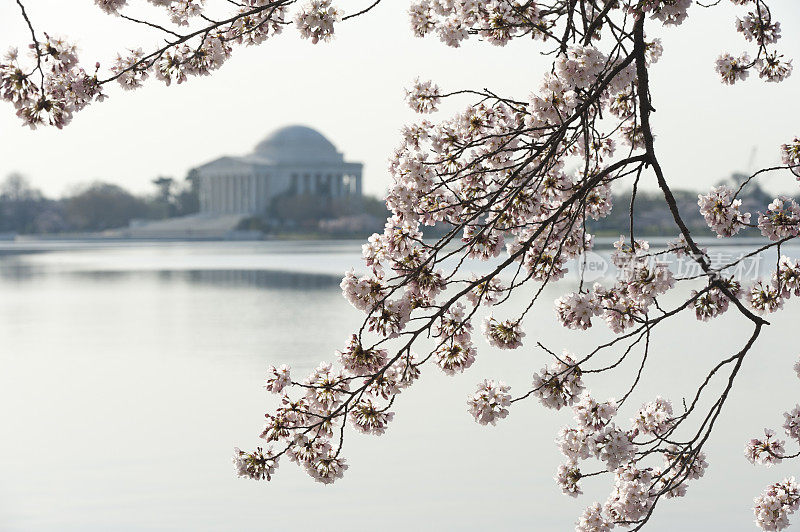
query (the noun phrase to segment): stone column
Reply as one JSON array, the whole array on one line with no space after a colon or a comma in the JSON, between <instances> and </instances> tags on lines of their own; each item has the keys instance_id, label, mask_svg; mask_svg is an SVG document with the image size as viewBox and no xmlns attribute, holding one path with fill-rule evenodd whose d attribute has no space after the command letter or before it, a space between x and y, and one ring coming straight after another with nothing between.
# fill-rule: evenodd
<instances>
[{"instance_id":1,"label":"stone column","mask_svg":"<svg viewBox=\"0 0 800 532\"><path fill-rule=\"evenodd\" d=\"M234 176L232 192L232 207L231 212L236 213L240 211L240 206L242 194L241 193L241 176L239 175Z\"/></svg>"},{"instance_id":2,"label":"stone column","mask_svg":"<svg viewBox=\"0 0 800 532\"><path fill-rule=\"evenodd\" d=\"M215 175L211 181L211 193L210 197L211 211L215 213L219 212L220 207L219 202L220 198L219 187L220 175Z\"/></svg>"},{"instance_id":3,"label":"stone column","mask_svg":"<svg viewBox=\"0 0 800 532\"><path fill-rule=\"evenodd\" d=\"M267 200L267 193L266 182L269 176L263 175L259 175L257 180L257 184L256 191L257 199L256 208L259 213L265 213L268 207Z\"/></svg>"},{"instance_id":4,"label":"stone column","mask_svg":"<svg viewBox=\"0 0 800 532\"><path fill-rule=\"evenodd\" d=\"M208 210L207 207L207 192L206 194L207 181L208 181L206 177L200 177L199 185L199 202L200 212L204 212Z\"/></svg>"},{"instance_id":5,"label":"stone column","mask_svg":"<svg viewBox=\"0 0 800 532\"><path fill-rule=\"evenodd\" d=\"M250 203L252 196L250 193L250 185L249 187L250 175L242 175L241 178L241 182L239 202L240 204L239 212L250 212Z\"/></svg>"},{"instance_id":6,"label":"stone column","mask_svg":"<svg viewBox=\"0 0 800 532\"><path fill-rule=\"evenodd\" d=\"M225 205L224 212L229 213L232 211L233 207L232 203L233 199L233 184L234 176L229 175L226 176L225 189Z\"/></svg>"},{"instance_id":7,"label":"stone column","mask_svg":"<svg viewBox=\"0 0 800 532\"><path fill-rule=\"evenodd\" d=\"M242 211L243 193L243 176L238 174L235 178L234 188L233 205L233 212L237 213Z\"/></svg>"},{"instance_id":8,"label":"stone column","mask_svg":"<svg viewBox=\"0 0 800 532\"><path fill-rule=\"evenodd\" d=\"M254 177L253 174L248 174L250 175L245 176L244 187L244 201L245 211L252 214L253 210L252 203L256 196L253 193L253 181Z\"/></svg>"},{"instance_id":9,"label":"stone column","mask_svg":"<svg viewBox=\"0 0 800 532\"><path fill-rule=\"evenodd\" d=\"M231 195L231 207L230 212L235 213L240 210L239 205L241 198L241 176L235 175L232 180Z\"/></svg>"}]
</instances>

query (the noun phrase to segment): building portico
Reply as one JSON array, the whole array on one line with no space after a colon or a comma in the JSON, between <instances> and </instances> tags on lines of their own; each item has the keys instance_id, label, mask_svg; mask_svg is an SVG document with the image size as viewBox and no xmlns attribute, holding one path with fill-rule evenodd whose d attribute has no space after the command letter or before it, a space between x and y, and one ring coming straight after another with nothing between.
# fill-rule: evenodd
<instances>
[{"instance_id":1,"label":"building portico","mask_svg":"<svg viewBox=\"0 0 800 532\"><path fill-rule=\"evenodd\" d=\"M311 195L334 198L351 196L359 198L362 194L362 163L345 162L343 155L319 132L304 126L289 126L277 130L257 145L253 153L241 157L229 156L223 157L198 167L200 213L233 214L268 214L275 197L297 195Z\"/></svg>"}]
</instances>

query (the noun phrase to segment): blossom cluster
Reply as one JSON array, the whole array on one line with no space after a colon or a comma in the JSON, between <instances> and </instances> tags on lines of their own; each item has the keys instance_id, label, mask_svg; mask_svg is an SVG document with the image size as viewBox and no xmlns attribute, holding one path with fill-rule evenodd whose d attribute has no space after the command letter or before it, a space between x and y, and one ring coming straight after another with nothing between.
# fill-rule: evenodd
<instances>
[{"instance_id":1,"label":"blossom cluster","mask_svg":"<svg viewBox=\"0 0 800 532\"><path fill-rule=\"evenodd\" d=\"M584 387L581 377L581 371L571 356L565 352L562 357L556 360L552 366L543 368L540 372L534 374L532 383L534 395L538 397L541 403L546 407L558 410L565 406L571 406L577 401Z\"/></svg>"},{"instance_id":2,"label":"blossom cluster","mask_svg":"<svg viewBox=\"0 0 800 532\"><path fill-rule=\"evenodd\" d=\"M255 451L247 453L235 447L233 461L239 476L245 478L250 478L256 480L271 480L271 476L276 470L278 458L274 458L270 449L266 454L260 446Z\"/></svg>"},{"instance_id":3,"label":"blossom cluster","mask_svg":"<svg viewBox=\"0 0 800 532\"><path fill-rule=\"evenodd\" d=\"M504 45L515 37L531 35L535 38L545 38L547 29L554 24L543 16L535 3L516 0L502 1L478 1L456 2L445 0L414 0L409 9L409 15L412 32L420 38L430 34L436 34L439 39L448 46L457 47L473 33L495 45Z\"/></svg>"},{"instance_id":4,"label":"blossom cluster","mask_svg":"<svg viewBox=\"0 0 800 532\"><path fill-rule=\"evenodd\" d=\"M798 178L800 180L800 137L796 137L790 142L782 145L781 148L782 162L791 168L791 170Z\"/></svg>"},{"instance_id":5,"label":"blossom cluster","mask_svg":"<svg viewBox=\"0 0 800 532\"><path fill-rule=\"evenodd\" d=\"M784 441L776 439L774 431L770 429L764 429L765 436L764 439L753 438L747 444L745 448L745 455L750 462L754 464L766 465L768 467L780 463L785 452Z\"/></svg>"},{"instance_id":6,"label":"blossom cluster","mask_svg":"<svg viewBox=\"0 0 800 532\"><path fill-rule=\"evenodd\" d=\"M692 0L646 0L640 3L640 7L644 13L649 13L652 18L659 20L665 25L679 25L684 22L688 15L688 10L692 3Z\"/></svg>"},{"instance_id":7,"label":"blossom cluster","mask_svg":"<svg viewBox=\"0 0 800 532\"><path fill-rule=\"evenodd\" d=\"M743 201L735 197L735 190L725 184L713 188L708 194L698 194L698 203L700 211L709 227L717 234L718 238L730 237L736 234L750 222L750 213L743 213L739 211Z\"/></svg>"},{"instance_id":8,"label":"blossom cluster","mask_svg":"<svg viewBox=\"0 0 800 532\"><path fill-rule=\"evenodd\" d=\"M70 122L74 114L94 101L102 101L106 97L97 76L97 64L94 72L89 73L78 65L77 47L63 39L52 37L45 33L45 40L30 45L31 54L35 59L36 65L34 69L30 68L17 49L11 48L0 64L0 98L13 104L17 115L27 125L34 129L42 124L62 128ZM33 76L38 72L40 76L38 84Z\"/></svg>"},{"instance_id":9,"label":"blossom cluster","mask_svg":"<svg viewBox=\"0 0 800 532\"><path fill-rule=\"evenodd\" d=\"M671 403L659 396L655 400L642 406L632 421L634 432L638 434L662 435L673 426L673 413Z\"/></svg>"},{"instance_id":10,"label":"blossom cluster","mask_svg":"<svg viewBox=\"0 0 800 532\"><path fill-rule=\"evenodd\" d=\"M561 324L567 328L585 330L592 326L592 317L601 316L612 331L619 334L643 319L649 307L655 304L657 298L675 287L675 277L665 262L656 260L649 253L649 242L636 240L632 245L626 244L625 237L621 236L614 244L615 250L612 254L612 262L620 270L617 281L612 287L605 287L598 283L585 293L570 293L556 300L555 305L556 314Z\"/></svg>"},{"instance_id":11,"label":"blossom cluster","mask_svg":"<svg viewBox=\"0 0 800 532\"><path fill-rule=\"evenodd\" d=\"M477 422L483 425L490 424L495 425L497 420L505 418L508 414L508 408L511 403L510 387L501 381L497 382L493 380L486 379L478 385L476 393L470 396L467 401L469 413L474 417Z\"/></svg>"},{"instance_id":12,"label":"blossom cluster","mask_svg":"<svg viewBox=\"0 0 800 532\"><path fill-rule=\"evenodd\" d=\"M711 285L705 292L691 291L694 298L694 308L697 319L703 321L708 321L726 312L729 307L730 300L721 287L724 287L726 291L735 298L739 297L741 290L741 286L739 282L733 279L728 279L722 278L717 281L717 285Z\"/></svg>"},{"instance_id":13,"label":"blossom cluster","mask_svg":"<svg viewBox=\"0 0 800 532\"><path fill-rule=\"evenodd\" d=\"M291 370L288 365L281 365L280 367L270 366L268 370L268 375L265 384L265 388L272 393L281 393L285 387L291 383L291 375L290 377Z\"/></svg>"},{"instance_id":14,"label":"blossom cluster","mask_svg":"<svg viewBox=\"0 0 800 532\"><path fill-rule=\"evenodd\" d=\"M664 460L664 466L646 466L637 456L635 438L642 434L659 434L669 429L672 418L672 408L669 402L661 398L645 405L631 420L632 428L626 431L618 428L614 420L618 406L617 401L598 402L585 392L573 406L577 427L562 429L557 443L568 461L559 467L555 478L563 493L575 497L582 492L579 482L582 477L580 462L593 457L605 463L606 469L614 475L613 489L604 504L594 503L585 510L576 527L577 532L610 530L618 525L625 527L644 518L660 496L677 497L686 495L686 481L702 478L708 465L703 452L689 447L669 446L658 453Z\"/></svg>"},{"instance_id":15,"label":"blossom cluster","mask_svg":"<svg viewBox=\"0 0 800 532\"><path fill-rule=\"evenodd\" d=\"M69 124L75 114L93 102L103 101L106 97L103 87L114 80L125 90L138 89L151 76L168 85L185 82L189 77L208 75L221 67L231 55L235 44L255 45L280 32L288 23L286 19L288 2L277 2L273 0L247 0L233 4L233 11L220 18L207 16L206 0L147 0L161 9L169 22L128 20L164 30L166 42L147 53L140 47L116 54L116 59L104 69L97 62L92 69L81 66L76 45L67 40L44 33L44 40L33 30L27 58L13 47L0 62L0 98L13 104L19 116L28 127L51 126L62 128ZM327 0L313 2L299 12L296 20L301 36L326 41L333 32L329 22L339 13ZM128 0L95 0L95 4L109 15L120 15ZM185 36L178 33L183 27L189 27ZM326 5L329 16L319 15L324 9ZM197 24L207 24L206 28L197 29Z\"/></svg>"},{"instance_id":16,"label":"blossom cluster","mask_svg":"<svg viewBox=\"0 0 800 532\"><path fill-rule=\"evenodd\" d=\"M756 523L763 531L779 531L788 528L789 524L788 516L796 511L800 505L800 487L792 476L780 482L771 485L761 494L754 498L754 511Z\"/></svg>"},{"instance_id":17,"label":"blossom cluster","mask_svg":"<svg viewBox=\"0 0 800 532\"><path fill-rule=\"evenodd\" d=\"M429 113L437 111L437 106L440 101L440 92L439 87L430 80L423 81L416 79L412 88L406 91L406 98L409 105L413 110L419 113Z\"/></svg>"},{"instance_id":18,"label":"blossom cluster","mask_svg":"<svg viewBox=\"0 0 800 532\"><path fill-rule=\"evenodd\" d=\"M516 349L522 345L522 339L526 334L521 330L520 323L516 321L507 320L499 321L490 315L486 317L483 323L483 331L488 340L490 345L502 349Z\"/></svg>"},{"instance_id":19,"label":"blossom cluster","mask_svg":"<svg viewBox=\"0 0 800 532\"><path fill-rule=\"evenodd\" d=\"M783 308L784 302L792 296L800 296L800 261L791 259L785 256L781 256L778 262L777 267L770 280L760 280L751 286L748 295L748 302L752 308L761 314L771 313Z\"/></svg>"},{"instance_id":20,"label":"blossom cluster","mask_svg":"<svg viewBox=\"0 0 800 532\"><path fill-rule=\"evenodd\" d=\"M260 448L252 452L235 450L234 461L240 476L269 481L281 455L288 454L291 460L298 463L317 481L327 484L341 478L348 465L333 442L336 424L344 422L337 413L341 411L347 414L353 429L366 434L383 434L394 415L385 401L395 396L411 384L419 375L414 356L410 353L389 362L385 351L363 345L354 334L339 355L342 367L338 368L330 363L322 363L305 378L299 388L305 393L299 397L290 397L286 387L293 387L289 366L269 367L265 387L270 391L281 396L281 404L274 412L265 414L266 423L260 436L269 443L285 445L282 452L264 451Z\"/></svg>"},{"instance_id":21,"label":"blossom cluster","mask_svg":"<svg viewBox=\"0 0 800 532\"><path fill-rule=\"evenodd\" d=\"M332 4L331 0L312 0L296 14L295 22L301 37L309 39L315 44L321 40L328 41L333 37L334 31L334 24L341 19L341 12Z\"/></svg>"},{"instance_id":22,"label":"blossom cluster","mask_svg":"<svg viewBox=\"0 0 800 532\"><path fill-rule=\"evenodd\" d=\"M769 46L773 45L781 38L781 29L780 22L773 20L771 10L762 2L754 2L754 9L735 21L735 29L741 33L747 42L753 42L757 47L757 55L753 60L747 52L736 56L726 53L721 54L716 61L716 70L724 83L732 85L739 81L747 79L752 68L757 70L759 77L769 82L780 82L790 76L793 68L791 60L784 60L783 56ZM734 3L748 4L750 0L742 1Z\"/></svg>"},{"instance_id":23,"label":"blossom cluster","mask_svg":"<svg viewBox=\"0 0 800 532\"><path fill-rule=\"evenodd\" d=\"M759 213L758 220L758 227L760 228L762 235L773 241L775 241L800 235L800 206L792 199L785 196L781 196L770 203L765 213Z\"/></svg>"},{"instance_id":24,"label":"blossom cluster","mask_svg":"<svg viewBox=\"0 0 800 532\"><path fill-rule=\"evenodd\" d=\"M622 465L631 462L635 456L635 450L632 433L618 428L613 419L617 412L617 404L612 400L600 404L587 393L584 393L578 402L573 405L577 427L566 427L561 430L557 439L557 444L570 465L576 465L581 461L592 457L597 458L604 462L608 471L613 471Z\"/></svg>"},{"instance_id":25,"label":"blossom cluster","mask_svg":"<svg viewBox=\"0 0 800 532\"><path fill-rule=\"evenodd\" d=\"M754 512L757 525L762 529L768 531L778 531L789 527L788 516L796 511L800 504L800 488L792 477L767 487L765 491L754 499ZM777 438L774 430L764 428L765 438L752 438L747 444L744 452L746 457L751 463L763 465L770 467L781 462L786 456L785 441ZM796 405L792 410L784 413L785 421L783 427L786 435L797 443L800 443L800 405ZM800 359L795 363L794 368L800 379ZM794 458L796 454L788 457Z\"/></svg>"}]
</instances>

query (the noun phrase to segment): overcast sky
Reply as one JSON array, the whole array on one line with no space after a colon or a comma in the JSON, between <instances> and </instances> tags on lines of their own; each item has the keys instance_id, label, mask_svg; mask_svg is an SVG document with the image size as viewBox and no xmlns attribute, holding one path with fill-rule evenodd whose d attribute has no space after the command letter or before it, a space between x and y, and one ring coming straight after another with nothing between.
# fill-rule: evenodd
<instances>
[{"instance_id":1,"label":"overcast sky","mask_svg":"<svg viewBox=\"0 0 800 532\"><path fill-rule=\"evenodd\" d=\"M445 90L486 87L505 95L522 99L537 88L548 63L540 54L542 41L521 40L503 48L475 41L453 50L433 38L417 39L409 31L405 0L386 0L367 15L338 25L334 42L316 45L300 39L293 28L257 47L237 48L228 63L211 77L190 79L188 83L168 88L151 79L143 89L128 93L110 86L109 99L83 110L65 130L48 129L30 130L20 124L11 105L0 103L0 178L13 171L24 173L48 195L59 196L77 184L100 180L117 183L138 192L151 191L150 180L160 174L182 179L190 168L222 155L247 153L272 130L288 124L304 124L322 131L350 161L364 161L365 192L380 195L389 183L385 162L397 143L400 126L417 118L403 103L403 88L417 76L433 79ZM712 10L694 6L684 25L661 32L665 53L651 74L656 113L653 118L657 147L669 179L678 187L701 189L736 171L748 171L751 151L756 148L754 168L779 162L778 146L800 132L800 70L782 84L763 83L756 77L732 87L722 85L712 67L720 51L738 53L749 48L734 28L735 14L745 12L725 1ZM29 0L29 13L39 30L77 39L84 63L109 63L119 49L156 44L159 35L139 27L132 28L95 8L90 0ZM800 2L796 0L770 0L770 5L783 30L780 49L800 66ZM0 47L26 46L26 31L13 1L0 4ZM797 191L797 182L784 174L767 178L763 183L771 191ZM369 5L372 0L339 0L347 13ZM467 99L446 104L438 116L445 117L470 103ZM649 36L653 36L657 25L651 22Z\"/></svg>"}]
</instances>

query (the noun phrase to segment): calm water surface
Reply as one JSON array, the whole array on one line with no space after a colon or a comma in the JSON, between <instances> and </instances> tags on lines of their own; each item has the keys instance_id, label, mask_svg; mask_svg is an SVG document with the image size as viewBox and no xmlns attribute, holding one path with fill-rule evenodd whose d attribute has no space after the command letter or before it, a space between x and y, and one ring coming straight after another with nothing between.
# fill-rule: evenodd
<instances>
[{"instance_id":1,"label":"calm water surface","mask_svg":"<svg viewBox=\"0 0 800 532\"><path fill-rule=\"evenodd\" d=\"M264 414L276 401L260 387L268 364L289 363L300 377L322 360L332 360L361 316L341 298L338 283L343 270L359 266L359 242L128 244L33 244L0 248L0 409L4 435L0 440L0 531L216 530L571 530L582 508L594 500L604 500L609 489L608 477L587 479L584 496L575 501L562 495L551 479L561 458L552 440L560 426L571 422L569 412L551 412L532 402L517 405L510 416L495 428L480 427L465 412L465 397L485 377L502 378L518 391L528 387L531 374L549 361L534 341L578 352L609 336L601 325L588 332L570 332L557 327L550 302L565 288L551 287L526 322L526 346L510 354L480 346L478 362L463 375L451 379L429 367L421 382L397 400L395 421L381 438L350 434L345 449L351 468L333 487L317 484L286 460L270 484L236 479L230 460L233 446L256 447ZM800 306L792 300L750 353L708 448L710 466L707 477L690 485L686 501L664 501L648 531L753 531L751 500L766 484L798 472L792 462L770 469L754 468L742 457L744 442L767 426L780 427L783 411L797 403L800 385L791 368L800 351L796 346ZM678 403L702 380L699 371L738 349L750 333L749 324L733 315L704 327L688 315L655 330L649 365L632 402L634 407L660 393ZM626 361L615 376L590 376L588 386L599 396L620 396L632 380L640 359Z\"/></svg>"}]
</instances>

